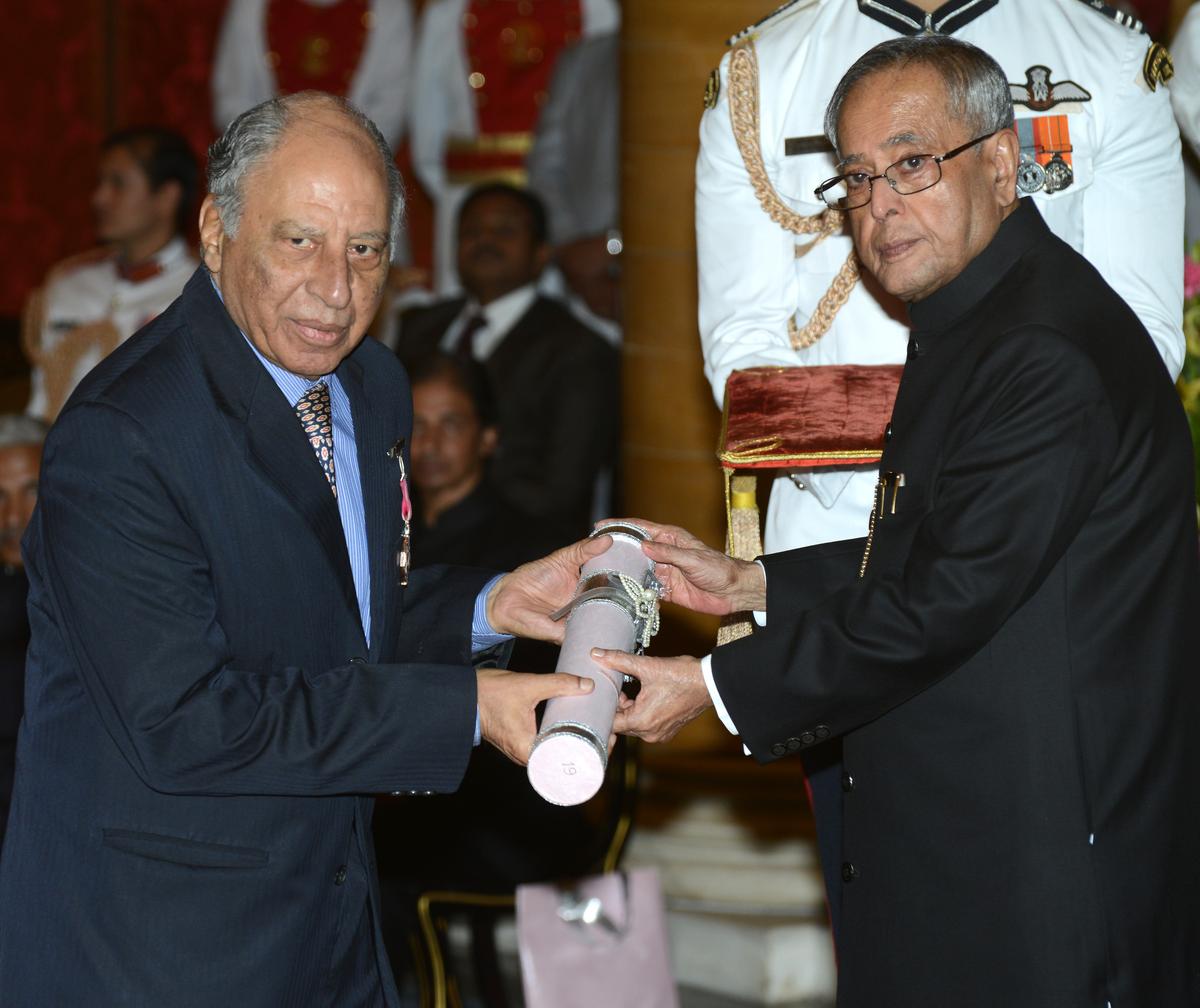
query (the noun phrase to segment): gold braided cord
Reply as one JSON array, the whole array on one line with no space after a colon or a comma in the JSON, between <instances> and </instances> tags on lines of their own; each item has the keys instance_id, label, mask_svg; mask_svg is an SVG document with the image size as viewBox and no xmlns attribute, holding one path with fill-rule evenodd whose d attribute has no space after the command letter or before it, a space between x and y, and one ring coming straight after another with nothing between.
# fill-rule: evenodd
<instances>
[{"instance_id":1,"label":"gold braided cord","mask_svg":"<svg viewBox=\"0 0 1200 1008\"><path fill-rule=\"evenodd\" d=\"M795 234L815 236L806 251L826 237L841 230L844 214L830 207L815 215L800 214L790 208L774 189L767 174L761 151L759 112L758 67L753 38L747 38L735 46L731 54L728 74L730 115L735 140L757 199L771 220ZM804 327L797 327L794 318L789 319L788 332L793 349L800 350L812 345L829 330L837 313L845 303L858 280L857 256L852 251Z\"/></svg>"},{"instance_id":2,"label":"gold braided cord","mask_svg":"<svg viewBox=\"0 0 1200 1008\"><path fill-rule=\"evenodd\" d=\"M835 316L848 299L858 280L859 275L857 255L852 249L827 291L818 302L816 309L804 327L797 327L794 317L789 318L788 327L789 336L793 349L800 350L812 345L829 330Z\"/></svg>"},{"instance_id":3,"label":"gold braided cord","mask_svg":"<svg viewBox=\"0 0 1200 1008\"><path fill-rule=\"evenodd\" d=\"M756 494L757 478L754 474L735 475L729 470L725 470L726 507L728 527L727 540L727 554L738 559L753 560L763 553ZM731 614L723 618L718 631L717 642L718 646L751 634L753 629L750 615L744 612Z\"/></svg>"}]
</instances>

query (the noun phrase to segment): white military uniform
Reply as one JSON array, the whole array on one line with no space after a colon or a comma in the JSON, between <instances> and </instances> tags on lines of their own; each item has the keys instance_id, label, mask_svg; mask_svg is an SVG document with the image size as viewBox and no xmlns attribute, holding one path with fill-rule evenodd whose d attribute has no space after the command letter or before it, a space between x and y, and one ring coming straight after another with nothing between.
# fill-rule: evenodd
<instances>
[{"instance_id":1,"label":"white military uniform","mask_svg":"<svg viewBox=\"0 0 1200 1008\"><path fill-rule=\"evenodd\" d=\"M52 422L72 390L100 360L174 301L198 265L183 240L177 236L153 257L158 268L141 269L154 274L141 279L124 279L118 270L115 255L103 249L70 259L52 269L42 290L35 293L27 319L26 350L31 360L31 397L26 413Z\"/></svg>"},{"instance_id":2,"label":"white military uniform","mask_svg":"<svg viewBox=\"0 0 1200 1008\"><path fill-rule=\"evenodd\" d=\"M414 30L411 0L371 0L368 30L362 53L345 97L376 123L394 150L401 138L407 109ZM268 0L231 0L223 21L214 62L212 82L215 124L221 132L239 113L277 95L277 85L268 57L266 26ZM339 0L306 0L315 6L330 6Z\"/></svg>"},{"instance_id":3,"label":"white military uniform","mask_svg":"<svg viewBox=\"0 0 1200 1008\"><path fill-rule=\"evenodd\" d=\"M1175 76L1172 82L1171 99L1182 133L1194 149L1200 150L1200 4L1193 4L1186 13L1178 29L1171 46L1174 59Z\"/></svg>"},{"instance_id":4,"label":"white military uniform","mask_svg":"<svg viewBox=\"0 0 1200 1008\"><path fill-rule=\"evenodd\" d=\"M759 78L759 139L765 173L779 210L813 216L825 209L813 192L818 183L836 174L834 155L822 147L823 115L836 83L858 56L883 40L932 29L983 47L998 61L1014 88L1014 108L1024 148L1031 125L1020 120L1065 116L1073 178L1052 194L1043 186L1032 195L1050 227L1091 261L1143 320L1174 377L1185 354L1181 328L1183 187L1179 137L1164 85L1151 89L1143 68L1150 42L1131 18L1092 8L1086 0L953 0L929 16L900 0L795 0L740 38L754 46ZM697 182L697 236L699 267L699 319L706 371L719 404L731 370L761 365L894 364L904 362L908 335L902 305L882 303L860 279L824 334L807 349L793 350L788 329L803 330L852 250L850 238L840 231L816 243L775 223L757 197L732 130L729 91L730 52L721 62L719 90L701 122ZM865 535L876 477L875 471L812 473L774 480L766 524L765 547L768 552ZM1035 167L1026 182L1037 183Z\"/></svg>"},{"instance_id":5,"label":"white military uniform","mask_svg":"<svg viewBox=\"0 0 1200 1008\"><path fill-rule=\"evenodd\" d=\"M1181 133L1196 157L1200 158L1200 4L1193 4L1186 13L1171 44L1175 75L1171 82L1171 99ZM1185 235L1188 246L1200 240L1200 176L1193 160L1185 163L1185 186L1186 200Z\"/></svg>"},{"instance_id":6,"label":"white military uniform","mask_svg":"<svg viewBox=\"0 0 1200 1008\"><path fill-rule=\"evenodd\" d=\"M429 0L422 12L418 29L410 123L410 137L414 170L435 205L434 234L434 283L440 294L454 293L459 287L456 274L454 228L459 204L473 182L454 178L446 170L446 151L451 138L458 142L476 140L480 134L474 91L469 82L471 71L464 41L463 17L467 12L468 0ZM617 0L580 0L581 38L619 30L620 10Z\"/></svg>"}]
</instances>

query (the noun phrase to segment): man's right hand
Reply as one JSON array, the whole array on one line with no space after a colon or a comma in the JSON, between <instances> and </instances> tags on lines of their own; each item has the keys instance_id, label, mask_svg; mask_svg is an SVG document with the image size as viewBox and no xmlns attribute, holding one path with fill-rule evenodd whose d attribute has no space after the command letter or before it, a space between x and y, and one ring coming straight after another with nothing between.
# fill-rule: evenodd
<instances>
[{"instance_id":1,"label":"man's right hand","mask_svg":"<svg viewBox=\"0 0 1200 1008\"><path fill-rule=\"evenodd\" d=\"M694 611L719 615L750 610L764 610L766 605L765 573L757 563L735 559L711 548L682 528L654 523L641 518L620 519L645 529L654 538L642 544L643 552L656 563L656 575L664 589L663 598ZM613 519L607 519L597 525L609 523Z\"/></svg>"},{"instance_id":2,"label":"man's right hand","mask_svg":"<svg viewBox=\"0 0 1200 1008\"><path fill-rule=\"evenodd\" d=\"M477 701L482 737L519 765L527 765L537 730L535 708L541 701L559 696L579 696L592 692L595 683L589 678L565 674L525 674L490 668L477 671Z\"/></svg>"}]
</instances>

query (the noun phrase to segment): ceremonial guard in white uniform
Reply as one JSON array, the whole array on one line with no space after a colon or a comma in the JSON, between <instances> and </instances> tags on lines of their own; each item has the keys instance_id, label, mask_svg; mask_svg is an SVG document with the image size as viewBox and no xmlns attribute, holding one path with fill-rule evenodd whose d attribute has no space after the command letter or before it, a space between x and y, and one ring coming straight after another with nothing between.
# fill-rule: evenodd
<instances>
[{"instance_id":1,"label":"ceremonial guard in white uniform","mask_svg":"<svg viewBox=\"0 0 1200 1008\"><path fill-rule=\"evenodd\" d=\"M905 0L795 0L739 36L709 81L697 169L697 231L701 332L706 371L719 404L731 370L762 365L903 364L908 336L905 310L857 275L849 236L813 190L839 171L823 132L822 116L836 82L861 53L896 34L946 33L983 47L1001 64L1010 81L1022 148L1021 195L1032 196L1051 229L1087 257L1143 320L1172 375L1178 374L1185 353L1181 329L1183 185L1179 137L1164 84L1170 73L1166 50L1150 41L1135 20L1087 0L951 0L929 14ZM764 542L768 552L865 535L876 481L875 471L826 471L774 480Z\"/></svg>"},{"instance_id":2,"label":"ceremonial guard in white uniform","mask_svg":"<svg viewBox=\"0 0 1200 1008\"><path fill-rule=\"evenodd\" d=\"M231 0L220 31L212 80L215 124L221 131L241 112L275 95L313 88L344 96L374 121L394 149L401 139L407 107L414 30L411 0Z\"/></svg>"},{"instance_id":3,"label":"ceremonial guard in white uniform","mask_svg":"<svg viewBox=\"0 0 1200 1008\"><path fill-rule=\"evenodd\" d=\"M178 296L198 264L183 239L192 218L199 169L185 137L160 127L132 127L110 134L102 143L97 164L97 182L91 196L96 236L104 246L68 259L51 268L43 285L31 292L22 315L22 342L31 366L31 398L26 412L52 423L79 381L113 349L161 312Z\"/></svg>"},{"instance_id":4,"label":"ceremonial guard in white uniform","mask_svg":"<svg viewBox=\"0 0 1200 1008\"><path fill-rule=\"evenodd\" d=\"M31 399L27 408L29 414L52 422L78 382L113 349L164 310L176 298L198 265L182 239L176 236L150 259L131 269L122 268L115 249L99 249L69 258L51 269L43 289L35 294L26 313L25 350L31 361Z\"/></svg>"},{"instance_id":5,"label":"ceremonial guard in white uniform","mask_svg":"<svg viewBox=\"0 0 1200 1008\"><path fill-rule=\"evenodd\" d=\"M410 128L414 170L435 204L434 239L435 288L444 295L459 290L454 267L454 230L458 205L469 188L486 181L503 181L522 186L527 180L525 161L558 54L577 39L618 30L620 6L613 0L432 0L423 9L418 30Z\"/></svg>"}]
</instances>

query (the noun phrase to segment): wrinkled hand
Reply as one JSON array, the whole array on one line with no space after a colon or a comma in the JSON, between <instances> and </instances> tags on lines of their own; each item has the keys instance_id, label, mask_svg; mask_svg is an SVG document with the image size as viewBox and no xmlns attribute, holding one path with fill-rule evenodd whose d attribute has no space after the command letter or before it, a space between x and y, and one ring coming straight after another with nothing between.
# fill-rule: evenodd
<instances>
[{"instance_id":1,"label":"wrinkled hand","mask_svg":"<svg viewBox=\"0 0 1200 1008\"><path fill-rule=\"evenodd\" d=\"M611 544L611 536L600 536L572 544L543 558L523 565L500 579L490 592L487 602L488 621L496 632L561 644L566 620L555 622L548 616L571 600L575 592L582 564L605 551Z\"/></svg>"},{"instance_id":2,"label":"wrinkled hand","mask_svg":"<svg viewBox=\"0 0 1200 1008\"><path fill-rule=\"evenodd\" d=\"M615 733L632 735L653 743L669 741L687 724L713 705L704 681L699 659L688 656L657 658L633 655L620 651L593 649L591 655L600 665L637 678L642 686L635 700L630 700L623 695L612 726Z\"/></svg>"},{"instance_id":3,"label":"wrinkled hand","mask_svg":"<svg viewBox=\"0 0 1200 1008\"><path fill-rule=\"evenodd\" d=\"M622 519L648 530L654 539L642 544L643 552L656 562L656 575L664 589L662 597L693 611L719 615L748 610L764 610L766 605L765 576L759 564L732 558L707 546L700 540L682 528L654 523L640 518Z\"/></svg>"},{"instance_id":4,"label":"wrinkled hand","mask_svg":"<svg viewBox=\"0 0 1200 1008\"><path fill-rule=\"evenodd\" d=\"M541 701L552 697L585 695L594 689L592 679L565 674L526 674L488 668L477 670L477 700L482 737L519 765L527 765L537 730L535 708Z\"/></svg>"}]
</instances>

